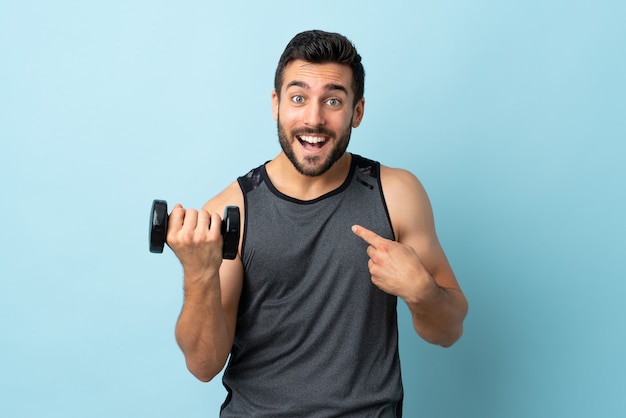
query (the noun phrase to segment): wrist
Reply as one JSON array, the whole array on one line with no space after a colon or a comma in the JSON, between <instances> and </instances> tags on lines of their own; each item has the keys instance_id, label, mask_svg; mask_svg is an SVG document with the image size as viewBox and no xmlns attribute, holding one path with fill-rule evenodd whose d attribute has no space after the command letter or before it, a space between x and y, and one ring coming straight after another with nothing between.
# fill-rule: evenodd
<instances>
[{"instance_id":1,"label":"wrist","mask_svg":"<svg viewBox=\"0 0 626 418\"><path fill-rule=\"evenodd\" d=\"M221 292L219 278L218 274L196 273L185 272L183 281L184 301L204 304L211 298L217 297L220 298Z\"/></svg>"},{"instance_id":2,"label":"wrist","mask_svg":"<svg viewBox=\"0 0 626 418\"><path fill-rule=\"evenodd\" d=\"M439 286L437 284L431 277L426 286L415 286L403 298L407 304L412 310L430 306L430 305L439 303L445 296L445 290Z\"/></svg>"}]
</instances>

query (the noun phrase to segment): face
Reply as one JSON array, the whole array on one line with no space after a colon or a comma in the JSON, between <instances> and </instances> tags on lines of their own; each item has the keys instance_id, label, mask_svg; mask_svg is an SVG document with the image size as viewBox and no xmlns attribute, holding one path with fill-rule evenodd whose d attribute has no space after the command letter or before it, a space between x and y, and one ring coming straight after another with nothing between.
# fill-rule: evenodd
<instances>
[{"instance_id":1,"label":"face","mask_svg":"<svg viewBox=\"0 0 626 418\"><path fill-rule=\"evenodd\" d=\"M354 94L351 87L352 71L348 66L334 63L313 64L299 59L288 64L284 72L280 97L274 92L272 96L274 117L278 126L279 141L284 152L299 173L309 176L318 176L326 172L347 150L352 128L359 126L363 116L364 100L362 99L354 106Z\"/></svg>"}]
</instances>

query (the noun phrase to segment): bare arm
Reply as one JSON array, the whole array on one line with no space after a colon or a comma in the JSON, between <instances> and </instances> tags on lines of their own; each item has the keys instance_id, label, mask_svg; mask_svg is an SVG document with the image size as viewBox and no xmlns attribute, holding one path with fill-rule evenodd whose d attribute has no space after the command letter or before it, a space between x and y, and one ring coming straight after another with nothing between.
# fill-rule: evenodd
<instances>
[{"instance_id":1,"label":"bare arm","mask_svg":"<svg viewBox=\"0 0 626 418\"><path fill-rule=\"evenodd\" d=\"M407 171L381 167L381 179L384 193L397 241L387 240L360 226L355 226L354 232L370 244L367 252L370 257L369 266L373 283L386 292L398 296L405 300L411 312L415 331L427 341L444 346L450 346L461 337L463 329L463 323L468 307L467 302L436 236L432 210L427 195L417 178Z\"/></svg>"},{"instance_id":2,"label":"bare arm","mask_svg":"<svg viewBox=\"0 0 626 418\"><path fill-rule=\"evenodd\" d=\"M226 205L237 205L242 207L243 199L235 183L210 201L201 210L183 209L179 204L173 209L170 218L167 241L181 262L184 274L184 297L182 309L176 325L176 339L185 357L187 367L194 376L203 381L209 381L222 370L230 353L234 339L238 304L243 280L243 267L239 256L234 260L222 260L222 238L220 233L221 221L220 215Z\"/></svg>"}]
</instances>

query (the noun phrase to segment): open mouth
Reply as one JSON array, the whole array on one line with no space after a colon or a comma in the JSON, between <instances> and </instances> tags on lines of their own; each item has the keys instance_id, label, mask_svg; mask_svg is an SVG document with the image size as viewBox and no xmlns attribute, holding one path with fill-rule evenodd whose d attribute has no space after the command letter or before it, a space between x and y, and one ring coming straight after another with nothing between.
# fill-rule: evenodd
<instances>
[{"instance_id":1,"label":"open mouth","mask_svg":"<svg viewBox=\"0 0 626 418\"><path fill-rule=\"evenodd\" d=\"M300 143L306 150L310 150L312 151L321 149L327 142L329 138L325 136L301 135L296 136L296 137Z\"/></svg>"}]
</instances>

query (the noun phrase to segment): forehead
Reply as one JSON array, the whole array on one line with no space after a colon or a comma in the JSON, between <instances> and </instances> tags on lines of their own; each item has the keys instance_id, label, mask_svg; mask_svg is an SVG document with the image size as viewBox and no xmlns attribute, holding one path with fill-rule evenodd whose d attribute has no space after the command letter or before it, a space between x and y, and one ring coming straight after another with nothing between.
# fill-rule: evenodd
<instances>
[{"instance_id":1,"label":"forehead","mask_svg":"<svg viewBox=\"0 0 626 418\"><path fill-rule=\"evenodd\" d=\"M295 60L287 64L284 71L282 89L286 89L296 81L303 82L311 87L323 87L331 84L340 85L346 88L346 90L352 93L352 69L347 65L335 63L324 63L322 64L312 63L302 60Z\"/></svg>"}]
</instances>

